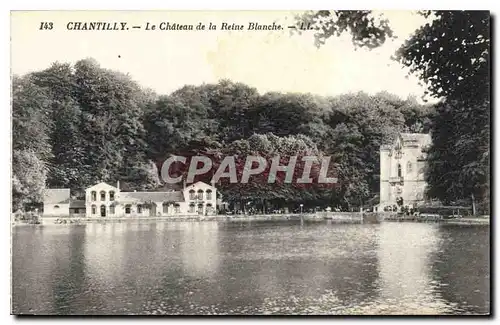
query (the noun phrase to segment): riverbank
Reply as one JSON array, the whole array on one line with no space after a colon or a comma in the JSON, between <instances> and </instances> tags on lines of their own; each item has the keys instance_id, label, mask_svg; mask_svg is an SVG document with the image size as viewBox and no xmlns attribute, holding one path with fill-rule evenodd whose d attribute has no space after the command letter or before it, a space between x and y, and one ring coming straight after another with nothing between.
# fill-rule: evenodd
<instances>
[{"instance_id":1,"label":"riverbank","mask_svg":"<svg viewBox=\"0 0 500 325\"><path fill-rule=\"evenodd\" d=\"M313 222L322 222L352 224L374 223L387 222L432 222L461 225L489 225L490 221L489 216L485 216L470 218L449 219L435 220L421 220L417 218L396 218L393 213L382 213L336 212L316 212L318 213L300 214L277 214L255 215L227 215L205 216L171 216L149 217L93 217L88 218L82 217L44 217L40 218L40 225L56 225L65 224L70 225L92 223L139 222L202 222L206 221L225 222L271 222L290 221ZM33 224L20 221L14 221L12 225L19 226L24 225L28 226Z\"/></svg>"},{"instance_id":2,"label":"riverbank","mask_svg":"<svg viewBox=\"0 0 500 325\"><path fill-rule=\"evenodd\" d=\"M490 225L490 220L489 216L487 217L467 218L452 219L446 220L447 225L448 224L465 225Z\"/></svg>"},{"instance_id":3,"label":"riverbank","mask_svg":"<svg viewBox=\"0 0 500 325\"><path fill-rule=\"evenodd\" d=\"M46 225L69 224L103 223L124 222L140 222L145 221L154 222L158 221L173 222L198 222L209 221L232 222L271 222L288 221L292 220L307 222L319 222L327 220L336 223L353 223L378 222L373 217L357 212L345 212L323 213L297 214L277 214L255 215L227 215L205 216L170 216L148 217L93 217L88 218L84 217L44 217L40 218L40 224ZM17 221L14 225L32 225Z\"/></svg>"},{"instance_id":4,"label":"riverbank","mask_svg":"<svg viewBox=\"0 0 500 325\"><path fill-rule=\"evenodd\" d=\"M440 219L434 218L430 218L414 216L392 216L384 219L385 222L403 222L426 223L438 223L460 225L490 225L490 216L465 217L459 218L452 218L446 219L438 218Z\"/></svg>"}]
</instances>

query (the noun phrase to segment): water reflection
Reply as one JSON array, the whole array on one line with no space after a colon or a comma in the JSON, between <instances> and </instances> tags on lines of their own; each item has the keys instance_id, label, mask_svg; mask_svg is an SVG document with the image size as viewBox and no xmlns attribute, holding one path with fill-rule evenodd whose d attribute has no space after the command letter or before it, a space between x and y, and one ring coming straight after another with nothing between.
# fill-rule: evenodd
<instances>
[{"instance_id":1,"label":"water reflection","mask_svg":"<svg viewBox=\"0 0 500 325\"><path fill-rule=\"evenodd\" d=\"M276 226L235 227L227 229L227 244L222 243L228 260L222 263L221 278L225 296L229 297L229 310L234 309L238 312L277 313L305 312L333 313L335 308L359 303L375 295L374 287L378 272L378 264L375 254L377 247L376 238L372 233L377 231L377 227L350 226L326 227L322 225L282 225ZM246 274L243 281L234 275ZM323 301L321 309L315 310L319 305L318 301ZM335 306L330 305L327 301L334 299Z\"/></svg>"},{"instance_id":2,"label":"water reflection","mask_svg":"<svg viewBox=\"0 0 500 325\"><path fill-rule=\"evenodd\" d=\"M437 290L446 300L458 305L461 311L467 313L488 313L490 302L490 292L489 288L490 278L490 257L489 228L480 226L473 227L467 226L444 225L438 228L443 239L439 249L433 254L432 259L433 282L436 283ZM457 231L462 235L456 236Z\"/></svg>"},{"instance_id":3,"label":"water reflection","mask_svg":"<svg viewBox=\"0 0 500 325\"><path fill-rule=\"evenodd\" d=\"M181 234L179 242L179 248L182 259L182 263L185 274L192 277L205 277L209 278L214 276L218 270L219 264L218 228L217 222L191 222L189 223L175 223Z\"/></svg>"},{"instance_id":4,"label":"water reflection","mask_svg":"<svg viewBox=\"0 0 500 325\"><path fill-rule=\"evenodd\" d=\"M402 314L487 313L489 309L489 233L486 227L446 227L435 224L389 223L378 225L339 225L323 223L310 224L290 221L286 223L146 222L127 222L74 226L16 227L13 231L13 312L18 313L59 314Z\"/></svg>"},{"instance_id":5,"label":"water reflection","mask_svg":"<svg viewBox=\"0 0 500 325\"><path fill-rule=\"evenodd\" d=\"M379 233L379 244L378 257L380 265L380 303L373 309L378 313L433 314L447 312L450 306L443 302L439 294L435 292L432 277L431 257L440 247L442 241L438 224L431 224L413 223L410 228L406 223L396 223L389 226L382 226Z\"/></svg>"}]
</instances>

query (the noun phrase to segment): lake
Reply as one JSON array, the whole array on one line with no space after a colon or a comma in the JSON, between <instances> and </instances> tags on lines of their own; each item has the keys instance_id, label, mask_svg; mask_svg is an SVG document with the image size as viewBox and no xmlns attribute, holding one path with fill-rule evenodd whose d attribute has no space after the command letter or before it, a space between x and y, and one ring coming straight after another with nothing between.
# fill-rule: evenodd
<instances>
[{"instance_id":1,"label":"lake","mask_svg":"<svg viewBox=\"0 0 500 325\"><path fill-rule=\"evenodd\" d=\"M197 315L230 314L317 314L321 315L426 314L488 314L490 309L490 283L489 226L461 226L431 223L334 224L328 221L312 223L288 222L151 222L130 221L119 223L72 225L18 226L12 229L12 313L17 314L101 315L128 314L153 315L174 314Z\"/></svg>"}]
</instances>

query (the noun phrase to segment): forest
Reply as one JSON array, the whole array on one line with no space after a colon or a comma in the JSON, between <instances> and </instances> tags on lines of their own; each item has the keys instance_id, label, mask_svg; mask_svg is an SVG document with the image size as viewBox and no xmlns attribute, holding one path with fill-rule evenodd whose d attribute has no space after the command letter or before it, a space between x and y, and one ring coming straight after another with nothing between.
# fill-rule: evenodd
<instances>
[{"instance_id":1,"label":"forest","mask_svg":"<svg viewBox=\"0 0 500 325\"><path fill-rule=\"evenodd\" d=\"M433 38L457 24L488 24L489 16L437 13L434 22L425 26L403 45L395 57L429 84L430 93L443 99L436 105L420 104L416 98L401 98L385 92L375 94L353 93L332 97L324 97L311 94L273 92L260 94L253 86L222 79L216 84L187 85L165 96L144 88L125 74L102 67L93 58L83 59L73 64L56 62L46 69L21 76L14 76L12 82L12 209L24 209L41 202L44 188L71 188L74 197L81 196L85 188L100 181L114 183L119 179L123 190L154 190L166 188L159 174L162 162L172 155L203 154L212 156L233 155L240 157L257 152L270 154L311 153L320 156L330 156L339 183L334 186L313 186L305 189L292 184L275 185L257 181L244 184L221 183L217 185L225 201L277 206L293 205L358 207L375 198L379 190L379 146L391 142L398 132L431 132L433 141L426 173L429 184L429 197L449 203L472 199L489 207L489 37L488 30L468 29L456 38ZM351 19L337 20L340 28L326 35L319 35L320 40L345 31L352 33L354 46L363 46L362 38L374 39L364 34L377 29L367 23L363 32L349 27L353 20L364 21L366 16L351 12ZM436 62L436 48L454 52L441 58L450 62ZM384 24L376 39L390 37L389 28ZM453 50L460 44L470 50L467 54ZM463 55L467 55L468 63L464 63ZM301 17L306 21L314 16Z\"/></svg>"}]
</instances>

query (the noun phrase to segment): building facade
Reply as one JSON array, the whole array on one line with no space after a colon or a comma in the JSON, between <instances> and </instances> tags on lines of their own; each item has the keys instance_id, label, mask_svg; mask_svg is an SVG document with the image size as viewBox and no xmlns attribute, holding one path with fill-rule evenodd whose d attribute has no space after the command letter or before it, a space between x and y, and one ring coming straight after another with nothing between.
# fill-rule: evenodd
<instances>
[{"instance_id":1,"label":"building facade","mask_svg":"<svg viewBox=\"0 0 500 325\"><path fill-rule=\"evenodd\" d=\"M85 201L87 217L147 217L170 216L177 216L212 215L216 214L216 202L217 192L215 187L202 182L197 182L186 187L181 191L155 192L124 192L120 191L119 184L112 186L106 183L102 182L86 189L86 194Z\"/></svg>"},{"instance_id":2,"label":"building facade","mask_svg":"<svg viewBox=\"0 0 500 325\"><path fill-rule=\"evenodd\" d=\"M44 216L51 217L77 216L82 217L145 217L178 216L215 215L217 204L217 191L215 187L202 182L198 182L185 187L180 191L152 192L124 192L120 190L119 182L114 186L102 182L85 189L85 200L73 200L70 196L70 189L46 189L44 197Z\"/></svg>"},{"instance_id":3,"label":"building facade","mask_svg":"<svg viewBox=\"0 0 500 325\"><path fill-rule=\"evenodd\" d=\"M376 210L381 211L404 207L413 208L424 202L424 196L426 185L424 174L426 159L425 149L431 144L431 138L430 134L411 133L400 133L393 143L394 144L381 146L380 151L380 203Z\"/></svg>"}]
</instances>

